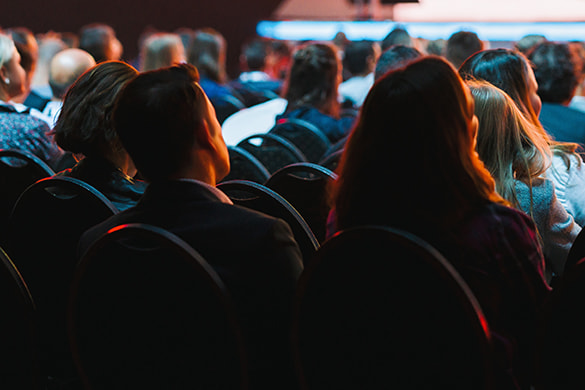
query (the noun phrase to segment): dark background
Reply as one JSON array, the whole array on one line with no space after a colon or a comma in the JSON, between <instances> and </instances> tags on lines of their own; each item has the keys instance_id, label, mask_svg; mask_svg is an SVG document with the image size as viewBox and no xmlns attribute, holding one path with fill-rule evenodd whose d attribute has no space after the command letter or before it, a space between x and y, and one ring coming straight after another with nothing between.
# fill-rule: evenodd
<instances>
[{"instance_id":1,"label":"dark background","mask_svg":"<svg viewBox=\"0 0 585 390\"><path fill-rule=\"evenodd\" d=\"M35 34L44 33L49 31L77 33L82 25L95 22L105 23L112 26L124 47L124 60L132 60L138 53L138 39L143 30L148 27L169 31L182 27L194 28L213 27L224 35L228 44L227 63L229 76L234 77L238 74L238 58L241 46L245 40L255 34L256 23L269 18L282 0L101 0L92 2L81 0L43 0L13 1L7 0L0 8L0 27L4 28L22 26L30 28Z\"/></svg>"}]
</instances>

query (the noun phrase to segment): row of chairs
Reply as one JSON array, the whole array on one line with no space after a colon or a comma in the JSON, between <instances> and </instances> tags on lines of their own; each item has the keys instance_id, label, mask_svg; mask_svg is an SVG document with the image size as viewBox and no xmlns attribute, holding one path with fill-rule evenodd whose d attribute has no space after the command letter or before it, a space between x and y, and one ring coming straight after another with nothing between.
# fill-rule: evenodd
<instances>
[{"instance_id":1,"label":"row of chairs","mask_svg":"<svg viewBox=\"0 0 585 390\"><path fill-rule=\"evenodd\" d=\"M326 241L316 253L315 261L305 268L299 282L293 310L292 341L293 358L302 389L345 388L378 389L396 385L401 388L421 388L490 389L493 361L490 331L480 307L466 284L443 257L421 239L399 230L370 226L344 231ZM72 357L79 380L89 388L186 388L247 389L245 350L230 295L220 278L197 251L166 230L143 224L128 224L113 229L93 244L75 269L71 286L67 320ZM30 384L34 379L34 340L31 336L33 302L22 277L6 255L0 252L3 263L3 288L9 286L17 292L21 317L11 317L21 357L19 367L10 377ZM388 284L388 275L403 275Z\"/></svg>"}]
</instances>

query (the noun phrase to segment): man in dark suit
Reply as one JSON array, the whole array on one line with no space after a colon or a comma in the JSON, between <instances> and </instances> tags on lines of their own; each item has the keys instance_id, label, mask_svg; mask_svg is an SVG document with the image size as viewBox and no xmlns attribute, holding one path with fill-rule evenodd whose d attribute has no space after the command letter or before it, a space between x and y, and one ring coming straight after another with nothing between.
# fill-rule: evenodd
<instances>
[{"instance_id":1,"label":"man in dark suit","mask_svg":"<svg viewBox=\"0 0 585 390\"><path fill-rule=\"evenodd\" d=\"M229 157L213 107L198 83L198 71L191 65L185 64L143 73L129 83L121 93L114 114L114 121L121 141L144 178L150 183L142 198L136 206L118 214L89 230L82 236L79 249L81 254L99 237L111 228L124 223L146 223L164 228L176 234L198 251L217 272L226 285L235 303L248 352L250 371L250 389L291 388L294 383L289 341L291 306L297 280L302 270L301 254L290 228L284 221L257 212L233 205L227 196L216 188L215 184L229 173Z\"/></svg>"}]
</instances>

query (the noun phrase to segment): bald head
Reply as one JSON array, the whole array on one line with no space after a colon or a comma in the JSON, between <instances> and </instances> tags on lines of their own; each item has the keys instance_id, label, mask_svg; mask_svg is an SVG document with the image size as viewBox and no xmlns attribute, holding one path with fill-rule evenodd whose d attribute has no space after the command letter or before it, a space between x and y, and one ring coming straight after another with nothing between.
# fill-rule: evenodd
<instances>
[{"instance_id":1,"label":"bald head","mask_svg":"<svg viewBox=\"0 0 585 390\"><path fill-rule=\"evenodd\" d=\"M75 48L69 48L61 51L54 56L50 63L49 76L49 83L55 98L62 99L67 90L77 79L84 72L95 65L96 63L92 56L87 52L83 50Z\"/></svg>"}]
</instances>

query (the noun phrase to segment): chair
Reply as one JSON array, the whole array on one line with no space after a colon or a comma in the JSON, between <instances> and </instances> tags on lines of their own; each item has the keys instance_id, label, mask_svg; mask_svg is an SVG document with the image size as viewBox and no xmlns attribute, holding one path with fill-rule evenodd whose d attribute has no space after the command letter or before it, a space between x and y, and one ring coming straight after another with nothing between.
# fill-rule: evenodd
<instances>
[{"instance_id":1,"label":"chair","mask_svg":"<svg viewBox=\"0 0 585 390\"><path fill-rule=\"evenodd\" d=\"M544 316L543 329L537 355L537 366L535 371L539 376L539 390L577 389L585 387L585 379L582 368L585 364L585 357L582 352L585 347L585 335L583 331L585 324L585 312L583 304L585 300L585 257L565 269L564 273L558 280L552 291L549 304Z\"/></svg>"},{"instance_id":2,"label":"chair","mask_svg":"<svg viewBox=\"0 0 585 390\"><path fill-rule=\"evenodd\" d=\"M247 151L255 157L272 173L285 166L293 163L302 162L306 162L306 158L297 147L285 138L272 134L256 134L247 137L238 143L237 146Z\"/></svg>"},{"instance_id":3,"label":"chair","mask_svg":"<svg viewBox=\"0 0 585 390\"><path fill-rule=\"evenodd\" d=\"M300 248L305 264L313 257L319 246L319 242L308 225L300 214L283 198L279 194L260 184L248 181L236 180L218 183L217 188L221 190L231 199L234 204L246 207L282 219L288 223Z\"/></svg>"},{"instance_id":4,"label":"chair","mask_svg":"<svg viewBox=\"0 0 585 390\"><path fill-rule=\"evenodd\" d=\"M327 203L327 188L329 184L337 179L337 175L328 169L317 164L309 163L295 163L287 166L272 174L269 179L265 182L265 186L271 189L279 194L292 204L308 223L320 243L325 239L326 233L327 220L330 208Z\"/></svg>"},{"instance_id":5,"label":"chair","mask_svg":"<svg viewBox=\"0 0 585 390\"><path fill-rule=\"evenodd\" d=\"M163 229L143 224L125 224L112 229L94 243L82 258L76 270L72 286L68 320L70 332L70 342L76 366L86 388L99 389L247 389L247 370L244 347L231 298L221 279L201 255L177 236Z\"/></svg>"},{"instance_id":6,"label":"chair","mask_svg":"<svg viewBox=\"0 0 585 390\"><path fill-rule=\"evenodd\" d=\"M117 210L105 196L89 185L75 178L56 176L37 181L23 192L17 201L8 222L4 248L26 281L37 306L39 321L39 344L41 351L41 367L44 375L52 377L57 381L66 381L74 375L66 340L65 323L66 302L77 259L76 251L79 238L85 230L115 214Z\"/></svg>"},{"instance_id":7,"label":"chair","mask_svg":"<svg viewBox=\"0 0 585 390\"><path fill-rule=\"evenodd\" d=\"M0 229L3 228L18 197L28 186L40 179L54 175L55 172L44 162L34 155L28 152L12 149L4 149L0 151L0 187L2 190L0 192Z\"/></svg>"},{"instance_id":8,"label":"chair","mask_svg":"<svg viewBox=\"0 0 585 390\"><path fill-rule=\"evenodd\" d=\"M317 163L332 144L324 133L311 123L300 119L293 118L277 122L278 123L269 130L270 134L278 135L287 139L297 146L300 151L305 155L307 161Z\"/></svg>"},{"instance_id":9,"label":"chair","mask_svg":"<svg viewBox=\"0 0 585 390\"><path fill-rule=\"evenodd\" d=\"M223 96L213 97L212 103L215 109L217 118L220 124L224 122L227 117L240 110L247 107L239 99L234 96L226 95L221 95Z\"/></svg>"},{"instance_id":10,"label":"chair","mask_svg":"<svg viewBox=\"0 0 585 390\"><path fill-rule=\"evenodd\" d=\"M318 165L320 165L334 172L337 168L342 155L344 150L342 148L341 150L337 150L329 154L327 154L319 161Z\"/></svg>"},{"instance_id":11,"label":"chair","mask_svg":"<svg viewBox=\"0 0 585 390\"><path fill-rule=\"evenodd\" d=\"M323 244L318 251L315 260L306 266L300 279L294 305L293 324L293 353L302 389L490 389L493 382L493 371L491 334L481 309L470 289L445 258L421 239L400 230L373 226L363 226L338 233Z\"/></svg>"},{"instance_id":12,"label":"chair","mask_svg":"<svg viewBox=\"0 0 585 390\"><path fill-rule=\"evenodd\" d=\"M248 180L260 183L264 183L270 175L270 173L262 163L248 151L236 146L227 146L230 162L230 173L221 181L240 180Z\"/></svg>"},{"instance_id":13,"label":"chair","mask_svg":"<svg viewBox=\"0 0 585 390\"><path fill-rule=\"evenodd\" d=\"M24 280L6 253L0 247L0 311L2 318L0 322L0 370L0 382L5 389L25 390L42 388L39 374L37 356L35 314L35 305Z\"/></svg>"}]
</instances>

